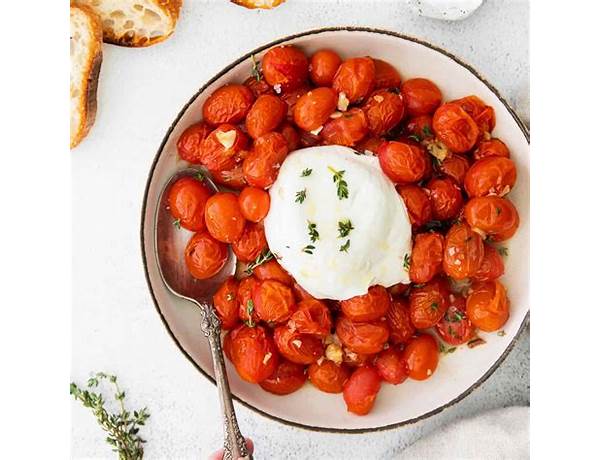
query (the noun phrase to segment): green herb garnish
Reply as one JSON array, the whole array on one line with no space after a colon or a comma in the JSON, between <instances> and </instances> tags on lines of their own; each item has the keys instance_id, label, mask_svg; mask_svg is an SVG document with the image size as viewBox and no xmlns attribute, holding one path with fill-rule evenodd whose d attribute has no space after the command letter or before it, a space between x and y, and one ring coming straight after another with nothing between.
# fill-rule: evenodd
<instances>
[{"instance_id":1,"label":"green herb garnish","mask_svg":"<svg viewBox=\"0 0 600 460\"><path fill-rule=\"evenodd\" d=\"M416 134L412 134L406 137L413 140L417 142L421 142L421 138Z\"/></svg>"},{"instance_id":2,"label":"green herb garnish","mask_svg":"<svg viewBox=\"0 0 600 460\"><path fill-rule=\"evenodd\" d=\"M499 254L503 256L508 256L508 249L505 247L498 247L496 248Z\"/></svg>"},{"instance_id":3,"label":"green herb garnish","mask_svg":"<svg viewBox=\"0 0 600 460\"><path fill-rule=\"evenodd\" d=\"M497 335L501 337L505 336L506 334L507 333L503 330L501 330L497 332Z\"/></svg>"},{"instance_id":4,"label":"green herb garnish","mask_svg":"<svg viewBox=\"0 0 600 460\"><path fill-rule=\"evenodd\" d=\"M430 125L424 125L422 129L422 133L427 137L432 137L433 135L433 134L429 126Z\"/></svg>"},{"instance_id":5,"label":"green herb garnish","mask_svg":"<svg viewBox=\"0 0 600 460\"><path fill-rule=\"evenodd\" d=\"M250 274L252 274L254 268L272 259L273 259L274 256L269 249L267 249L261 253L253 262L249 263L247 269L246 267L245 273Z\"/></svg>"},{"instance_id":6,"label":"green herb garnish","mask_svg":"<svg viewBox=\"0 0 600 460\"><path fill-rule=\"evenodd\" d=\"M249 327L255 327L255 323L252 317L252 315L254 311L254 303L252 299L247 300L246 311L249 320L245 320L244 323Z\"/></svg>"},{"instance_id":7,"label":"green herb garnish","mask_svg":"<svg viewBox=\"0 0 600 460\"><path fill-rule=\"evenodd\" d=\"M177 218L179 219L174 220L172 224L178 229L181 229L181 219Z\"/></svg>"},{"instance_id":8,"label":"green herb garnish","mask_svg":"<svg viewBox=\"0 0 600 460\"><path fill-rule=\"evenodd\" d=\"M206 172L201 170L198 170L195 176L195 178L201 182L205 182L204 181L206 178Z\"/></svg>"},{"instance_id":9,"label":"green herb garnish","mask_svg":"<svg viewBox=\"0 0 600 460\"><path fill-rule=\"evenodd\" d=\"M312 255L314 253L312 252L315 248L315 246L311 245L306 245L301 251Z\"/></svg>"},{"instance_id":10,"label":"green herb garnish","mask_svg":"<svg viewBox=\"0 0 600 460\"><path fill-rule=\"evenodd\" d=\"M431 309L435 311L437 311L439 307L439 304L437 302L433 302L430 306Z\"/></svg>"},{"instance_id":11,"label":"green herb garnish","mask_svg":"<svg viewBox=\"0 0 600 460\"><path fill-rule=\"evenodd\" d=\"M303 170L300 177L305 177L309 176L312 172L312 171L313 170L308 168Z\"/></svg>"},{"instance_id":12,"label":"green herb garnish","mask_svg":"<svg viewBox=\"0 0 600 460\"><path fill-rule=\"evenodd\" d=\"M346 220L338 222L338 226L339 238L343 238L347 236L354 228L350 220L346 218Z\"/></svg>"},{"instance_id":13,"label":"green herb garnish","mask_svg":"<svg viewBox=\"0 0 600 460\"><path fill-rule=\"evenodd\" d=\"M306 188L302 190L297 192L296 193L296 198L294 202L302 204L306 197Z\"/></svg>"},{"instance_id":14,"label":"green herb garnish","mask_svg":"<svg viewBox=\"0 0 600 460\"><path fill-rule=\"evenodd\" d=\"M347 240L342 246L341 244L339 251L342 252L348 252L348 250L350 246L350 240Z\"/></svg>"},{"instance_id":15,"label":"green herb garnish","mask_svg":"<svg viewBox=\"0 0 600 460\"><path fill-rule=\"evenodd\" d=\"M407 272L410 268L410 258L409 254L405 254L403 261L403 267Z\"/></svg>"},{"instance_id":16,"label":"green herb garnish","mask_svg":"<svg viewBox=\"0 0 600 460\"><path fill-rule=\"evenodd\" d=\"M251 76L255 78L257 82L260 82L262 78L262 75L260 71L259 66L260 62L256 60L254 55L251 55L252 67L251 72Z\"/></svg>"},{"instance_id":17,"label":"green herb garnish","mask_svg":"<svg viewBox=\"0 0 600 460\"><path fill-rule=\"evenodd\" d=\"M347 182L343 178L344 173L345 175L345 170L337 171L329 165L328 167L329 171L333 172L333 181L337 186L337 195L340 200L344 199L344 198L348 199L348 186Z\"/></svg>"},{"instance_id":18,"label":"green herb garnish","mask_svg":"<svg viewBox=\"0 0 600 460\"><path fill-rule=\"evenodd\" d=\"M316 242L319 238L319 233L318 233L316 224L312 222L308 221L307 220L308 226L308 231L311 242Z\"/></svg>"}]
</instances>

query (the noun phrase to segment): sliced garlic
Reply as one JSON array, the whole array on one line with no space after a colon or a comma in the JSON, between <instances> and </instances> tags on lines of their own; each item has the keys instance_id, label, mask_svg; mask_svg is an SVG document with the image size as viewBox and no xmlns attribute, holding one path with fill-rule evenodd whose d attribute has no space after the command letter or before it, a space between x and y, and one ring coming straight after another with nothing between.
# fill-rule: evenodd
<instances>
[{"instance_id":1,"label":"sliced garlic","mask_svg":"<svg viewBox=\"0 0 600 460\"><path fill-rule=\"evenodd\" d=\"M429 153L433 156L440 161L442 161L449 155L449 151L447 147L441 141L437 140L426 141L426 147Z\"/></svg>"},{"instance_id":2,"label":"sliced garlic","mask_svg":"<svg viewBox=\"0 0 600 460\"><path fill-rule=\"evenodd\" d=\"M335 119L339 118L343 115L342 112L338 111L334 111L330 116L331 119Z\"/></svg>"},{"instance_id":3,"label":"sliced garlic","mask_svg":"<svg viewBox=\"0 0 600 460\"><path fill-rule=\"evenodd\" d=\"M324 126L321 126L309 132L312 134L316 136L318 136L321 131L322 131L323 127Z\"/></svg>"},{"instance_id":4,"label":"sliced garlic","mask_svg":"<svg viewBox=\"0 0 600 460\"><path fill-rule=\"evenodd\" d=\"M338 97L338 101L337 106L338 110L342 112L346 111L348 107L350 102L345 93L344 92L340 92Z\"/></svg>"},{"instance_id":5,"label":"sliced garlic","mask_svg":"<svg viewBox=\"0 0 600 460\"><path fill-rule=\"evenodd\" d=\"M219 131L216 133L216 137L220 144L227 150L231 148L234 144L236 140L237 134L235 130L232 130L224 132Z\"/></svg>"},{"instance_id":6,"label":"sliced garlic","mask_svg":"<svg viewBox=\"0 0 600 460\"><path fill-rule=\"evenodd\" d=\"M374 98L375 101L379 103L383 102L384 99L383 96L379 95L375 95Z\"/></svg>"},{"instance_id":7,"label":"sliced garlic","mask_svg":"<svg viewBox=\"0 0 600 460\"><path fill-rule=\"evenodd\" d=\"M325 354L326 358L336 363L337 364L341 364L343 360L343 353L342 349L339 344L334 343L330 343L325 350Z\"/></svg>"},{"instance_id":8,"label":"sliced garlic","mask_svg":"<svg viewBox=\"0 0 600 460\"><path fill-rule=\"evenodd\" d=\"M265 364L266 365L268 361L269 361L272 356L272 354L273 353L269 352L267 353L266 353L263 360L263 364Z\"/></svg>"},{"instance_id":9,"label":"sliced garlic","mask_svg":"<svg viewBox=\"0 0 600 460\"><path fill-rule=\"evenodd\" d=\"M296 339L291 342L295 347L300 348L302 345L302 341L298 339Z\"/></svg>"}]
</instances>

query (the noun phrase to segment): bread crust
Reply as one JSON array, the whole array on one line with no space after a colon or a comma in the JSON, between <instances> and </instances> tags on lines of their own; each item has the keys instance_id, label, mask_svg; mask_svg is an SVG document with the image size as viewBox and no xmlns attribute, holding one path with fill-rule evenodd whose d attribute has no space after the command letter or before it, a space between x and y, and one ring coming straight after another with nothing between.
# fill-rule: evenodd
<instances>
[{"instance_id":1,"label":"bread crust","mask_svg":"<svg viewBox=\"0 0 600 460\"><path fill-rule=\"evenodd\" d=\"M251 9L271 9L276 7L286 1L284 0L271 0L272 2L271 6L266 6L262 5L262 3L255 0L229 0L233 3L246 8Z\"/></svg>"}]
</instances>

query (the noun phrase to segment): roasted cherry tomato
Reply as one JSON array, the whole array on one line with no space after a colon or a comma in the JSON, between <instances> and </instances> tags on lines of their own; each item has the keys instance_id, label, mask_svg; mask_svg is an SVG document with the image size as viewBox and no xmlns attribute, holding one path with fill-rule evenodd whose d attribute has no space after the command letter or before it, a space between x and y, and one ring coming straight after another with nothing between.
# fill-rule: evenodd
<instances>
[{"instance_id":1,"label":"roasted cherry tomato","mask_svg":"<svg viewBox=\"0 0 600 460\"><path fill-rule=\"evenodd\" d=\"M497 280L494 281L476 284L472 286L473 291L468 297L466 303L466 312L468 317L476 327L486 332L491 332L499 330L507 321L509 317L509 308L510 304L504 286Z\"/></svg>"},{"instance_id":2,"label":"roasted cherry tomato","mask_svg":"<svg viewBox=\"0 0 600 460\"><path fill-rule=\"evenodd\" d=\"M433 130L437 137L451 150L456 153L463 153L469 151L475 144L479 136L479 128L475 122L459 105L447 103L440 106L435 112L433 116Z\"/></svg>"},{"instance_id":3,"label":"roasted cherry tomato","mask_svg":"<svg viewBox=\"0 0 600 460\"><path fill-rule=\"evenodd\" d=\"M488 157L495 156L508 158L510 157L510 153L508 149L504 143L500 140L496 138L492 138L490 139L481 141L473 153L474 160L477 160Z\"/></svg>"},{"instance_id":4,"label":"roasted cherry tomato","mask_svg":"<svg viewBox=\"0 0 600 460\"><path fill-rule=\"evenodd\" d=\"M202 107L203 117L206 122L214 126L222 124L236 124L242 121L247 115L254 100L254 96L251 90L247 86L236 84L230 84L219 88L207 98Z\"/></svg>"},{"instance_id":5,"label":"roasted cherry tomato","mask_svg":"<svg viewBox=\"0 0 600 460\"><path fill-rule=\"evenodd\" d=\"M477 281L492 281L500 277L504 274L504 263L502 257L496 248L488 244L484 244L484 256L481 264L479 268L472 278Z\"/></svg>"},{"instance_id":6,"label":"roasted cherry tomato","mask_svg":"<svg viewBox=\"0 0 600 460\"><path fill-rule=\"evenodd\" d=\"M390 306L390 297L384 286L371 286L366 294L356 296L340 302L341 310L350 320L358 322L375 320L385 316Z\"/></svg>"},{"instance_id":7,"label":"roasted cherry tomato","mask_svg":"<svg viewBox=\"0 0 600 460\"><path fill-rule=\"evenodd\" d=\"M377 59L373 59L374 64L375 68L375 89L390 88L395 88L399 89L401 85L401 77L399 73L392 65L387 62L383 60Z\"/></svg>"},{"instance_id":8,"label":"roasted cherry tomato","mask_svg":"<svg viewBox=\"0 0 600 460\"><path fill-rule=\"evenodd\" d=\"M180 136L177 143L177 148L179 156L184 160L194 164L198 164L201 163L201 151L200 146L202 141L209 135L212 129L206 122L198 122L188 127Z\"/></svg>"},{"instance_id":9,"label":"roasted cherry tomato","mask_svg":"<svg viewBox=\"0 0 600 460\"><path fill-rule=\"evenodd\" d=\"M280 282L273 280L267 280L259 282L253 287L252 297L257 314L260 319L266 322L275 323L280 323L288 320L295 308L295 300L291 288Z\"/></svg>"},{"instance_id":10,"label":"roasted cherry tomato","mask_svg":"<svg viewBox=\"0 0 600 460\"><path fill-rule=\"evenodd\" d=\"M266 81L262 76L257 77L251 76L244 81L244 85L248 87L255 97L256 98L261 95L268 94L273 94L273 89Z\"/></svg>"},{"instance_id":11,"label":"roasted cherry tomato","mask_svg":"<svg viewBox=\"0 0 600 460\"><path fill-rule=\"evenodd\" d=\"M286 140L288 145L288 151L294 151L300 148L300 135L296 129L292 124L286 122L280 127L280 132Z\"/></svg>"},{"instance_id":12,"label":"roasted cherry tomato","mask_svg":"<svg viewBox=\"0 0 600 460\"><path fill-rule=\"evenodd\" d=\"M293 282L293 278L287 273L275 259L271 259L255 267L253 270L254 275L261 281L268 280L275 280L287 285L291 286Z\"/></svg>"},{"instance_id":13,"label":"roasted cherry tomato","mask_svg":"<svg viewBox=\"0 0 600 460\"><path fill-rule=\"evenodd\" d=\"M250 262L255 260L267 247L267 242L262 224L251 223L247 223L244 228L242 234L239 239L231 243L233 251L241 262Z\"/></svg>"},{"instance_id":14,"label":"roasted cherry tomato","mask_svg":"<svg viewBox=\"0 0 600 460\"><path fill-rule=\"evenodd\" d=\"M411 284L406 284L398 283L396 284L391 286L387 288L388 293L393 297L391 298L395 298L402 295L409 289L410 285Z\"/></svg>"},{"instance_id":15,"label":"roasted cherry tomato","mask_svg":"<svg viewBox=\"0 0 600 460\"><path fill-rule=\"evenodd\" d=\"M381 387L381 379L375 369L370 366L364 366L356 369L344 385L343 392L344 400L347 406L347 410L358 415L365 415L370 412L375 402L376 397Z\"/></svg>"},{"instance_id":16,"label":"roasted cherry tomato","mask_svg":"<svg viewBox=\"0 0 600 460\"><path fill-rule=\"evenodd\" d=\"M503 241L512 237L518 228L520 221L518 213L515 207L508 199L495 196L485 196L487 197L473 198L468 201L464 209L464 215L467 222L472 228L482 234L487 235L492 241Z\"/></svg>"},{"instance_id":17,"label":"roasted cherry tomato","mask_svg":"<svg viewBox=\"0 0 600 460\"><path fill-rule=\"evenodd\" d=\"M245 325L241 325L226 334L230 338L226 340L227 344L228 354L237 371L238 374L242 379L251 383L259 383L266 379L276 371L278 365L279 359L275 345L272 338L266 328L262 326L249 327Z\"/></svg>"},{"instance_id":18,"label":"roasted cherry tomato","mask_svg":"<svg viewBox=\"0 0 600 460\"><path fill-rule=\"evenodd\" d=\"M307 84L291 91L287 91L282 94L281 95L282 100L287 104L288 108L287 113L287 117L288 121L293 121L295 107L299 99L306 93L311 90L311 87Z\"/></svg>"},{"instance_id":19,"label":"roasted cherry tomato","mask_svg":"<svg viewBox=\"0 0 600 460\"><path fill-rule=\"evenodd\" d=\"M343 356L343 363L351 367L358 367L372 364L373 359L375 355L372 354L357 353L345 348Z\"/></svg>"},{"instance_id":20,"label":"roasted cherry tomato","mask_svg":"<svg viewBox=\"0 0 600 460\"><path fill-rule=\"evenodd\" d=\"M259 320L252 298L253 289L258 284L258 280L252 275L241 280L238 287L237 296L239 307L238 314L241 320L251 325L256 324Z\"/></svg>"},{"instance_id":21,"label":"roasted cherry tomato","mask_svg":"<svg viewBox=\"0 0 600 460\"><path fill-rule=\"evenodd\" d=\"M320 390L327 393L341 393L343 390L343 386L350 376L350 371L346 365L342 363L339 365L330 360L325 359L320 364L317 362L311 364L308 369L308 377L311 383Z\"/></svg>"},{"instance_id":22,"label":"roasted cherry tomato","mask_svg":"<svg viewBox=\"0 0 600 460\"><path fill-rule=\"evenodd\" d=\"M296 363L281 359L275 371L266 379L261 381L259 384L263 389L271 393L279 395L286 395L295 392L303 386L307 378L304 366Z\"/></svg>"},{"instance_id":23,"label":"roasted cherry tomato","mask_svg":"<svg viewBox=\"0 0 600 460\"><path fill-rule=\"evenodd\" d=\"M366 98L373 90L375 86L375 65L372 59L368 57L360 57L358 58L352 58L345 61L340 65L334 77L332 85L333 89L339 93L344 93L350 103L358 103Z\"/></svg>"},{"instance_id":24,"label":"roasted cherry tomato","mask_svg":"<svg viewBox=\"0 0 600 460\"><path fill-rule=\"evenodd\" d=\"M185 249L185 262L188 269L193 277L199 279L207 279L217 274L224 266L228 258L228 250L226 245L215 239L206 231L202 231L193 235L189 241Z\"/></svg>"},{"instance_id":25,"label":"roasted cherry tomato","mask_svg":"<svg viewBox=\"0 0 600 460\"><path fill-rule=\"evenodd\" d=\"M392 91L386 89L378 90L371 94L362 108L367 117L369 129L372 134L376 136L380 136L386 133L390 130L398 125L404 116L404 105L402 96Z\"/></svg>"},{"instance_id":26,"label":"roasted cherry tomato","mask_svg":"<svg viewBox=\"0 0 600 460\"><path fill-rule=\"evenodd\" d=\"M430 334L423 334L414 338L408 343L403 351L403 357L407 362L410 378L416 380L424 380L430 377L435 371L437 367L439 359L439 349L436 341Z\"/></svg>"},{"instance_id":27,"label":"roasted cherry tomato","mask_svg":"<svg viewBox=\"0 0 600 460\"><path fill-rule=\"evenodd\" d=\"M437 333L445 342L451 345L460 345L465 343L471 339L474 333L474 328L471 322L466 315L466 303L465 298L459 295L450 294L450 305L444 316L436 326Z\"/></svg>"},{"instance_id":28,"label":"roasted cherry tomato","mask_svg":"<svg viewBox=\"0 0 600 460\"><path fill-rule=\"evenodd\" d=\"M434 277L442 272L442 267L444 243L444 238L441 234L434 232L417 234L414 240L409 271L409 275L411 282L419 284L426 283L432 280Z\"/></svg>"},{"instance_id":29,"label":"roasted cherry tomato","mask_svg":"<svg viewBox=\"0 0 600 460\"><path fill-rule=\"evenodd\" d=\"M465 190L470 197L480 197L488 195L494 195L503 196L510 192L516 181L517 175L516 166L512 160L504 157L489 157L476 161L467 172L465 179L464 186Z\"/></svg>"},{"instance_id":30,"label":"roasted cherry tomato","mask_svg":"<svg viewBox=\"0 0 600 460\"><path fill-rule=\"evenodd\" d=\"M300 146L301 148L312 147L320 144L321 140L321 137L312 133L301 130L300 133Z\"/></svg>"},{"instance_id":31,"label":"roasted cherry tomato","mask_svg":"<svg viewBox=\"0 0 600 460\"><path fill-rule=\"evenodd\" d=\"M367 135L368 131L368 121L364 111L358 108L353 108L343 113L336 118L332 119L325 124L323 129L320 134L325 144L347 146L351 147L355 145Z\"/></svg>"},{"instance_id":32,"label":"roasted cherry tomato","mask_svg":"<svg viewBox=\"0 0 600 460\"><path fill-rule=\"evenodd\" d=\"M252 106L246 118L245 123L246 129L249 134L254 140L272 131L276 130L286 117L287 111L287 104L275 95L267 94L258 97Z\"/></svg>"},{"instance_id":33,"label":"roasted cherry tomato","mask_svg":"<svg viewBox=\"0 0 600 460\"><path fill-rule=\"evenodd\" d=\"M366 137L356 145L356 150L357 150L370 155L374 155L377 151L379 147L385 140L381 137Z\"/></svg>"},{"instance_id":34,"label":"roasted cherry tomato","mask_svg":"<svg viewBox=\"0 0 600 460\"><path fill-rule=\"evenodd\" d=\"M275 343L281 355L287 359L295 363L307 365L317 361L323 355L324 349L321 339L311 335L291 331L286 325L280 325L274 329L274 337Z\"/></svg>"},{"instance_id":35,"label":"roasted cherry tomato","mask_svg":"<svg viewBox=\"0 0 600 460\"><path fill-rule=\"evenodd\" d=\"M207 229L213 238L225 243L232 243L239 239L242 235L244 228L246 222L241 212L236 195L228 192L220 192L215 194L207 201L205 209L205 220Z\"/></svg>"},{"instance_id":36,"label":"roasted cherry tomato","mask_svg":"<svg viewBox=\"0 0 600 460\"><path fill-rule=\"evenodd\" d=\"M375 359L374 364L377 372L383 380L391 384L396 385L404 382L408 377L408 365L400 350L393 347L391 347L379 353Z\"/></svg>"},{"instance_id":37,"label":"roasted cherry tomato","mask_svg":"<svg viewBox=\"0 0 600 460\"><path fill-rule=\"evenodd\" d=\"M304 300L317 300L311 295L294 280L292 280L293 284L292 283L292 288L296 299L299 303L300 302Z\"/></svg>"},{"instance_id":38,"label":"roasted cherry tomato","mask_svg":"<svg viewBox=\"0 0 600 460\"><path fill-rule=\"evenodd\" d=\"M440 106L442 98L441 90L430 80L423 78L415 78L407 80L402 84L401 91L406 107L407 111L410 116L418 116L431 114Z\"/></svg>"},{"instance_id":39,"label":"roasted cherry tomato","mask_svg":"<svg viewBox=\"0 0 600 460\"><path fill-rule=\"evenodd\" d=\"M479 268L483 260L484 252L483 242L481 236L467 225L462 223L457 223L450 228L446 234L444 252L443 267L446 274L456 280L462 280L473 276Z\"/></svg>"},{"instance_id":40,"label":"roasted cherry tomato","mask_svg":"<svg viewBox=\"0 0 600 460\"><path fill-rule=\"evenodd\" d=\"M237 162L238 161L242 161L239 155L235 159L236 163L233 168L226 170L210 170L213 179L215 183L219 184L232 189L239 190L243 188L247 185L243 173L242 164ZM240 153L246 153L245 151Z\"/></svg>"},{"instance_id":41,"label":"roasted cherry tomato","mask_svg":"<svg viewBox=\"0 0 600 460\"><path fill-rule=\"evenodd\" d=\"M328 121L330 116L336 109L338 99L336 94L331 88L321 87L309 91L300 97L297 102L294 109L294 121L298 127L306 131L312 131L323 126Z\"/></svg>"},{"instance_id":42,"label":"roasted cherry tomato","mask_svg":"<svg viewBox=\"0 0 600 460\"><path fill-rule=\"evenodd\" d=\"M248 138L238 127L228 124L224 124L219 126L208 135L202 142L200 146L200 162L210 170L214 171L231 169L235 167L237 154L247 146L248 142Z\"/></svg>"},{"instance_id":43,"label":"roasted cherry tomato","mask_svg":"<svg viewBox=\"0 0 600 460\"><path fill-rule=\"evenodd\" d=\"M226 279L213 296L213 304L220 320L222 329L228 330L236 326L239 320L238 312L239 308L237 294L239 283L232 275Z\"/></svg>"},{"instance_id":44,"label":"roasted cherry tomato","mask_svg":"<svg viewBox=\"0 0 600 460\"><path fill-rule=\"evenodd\" d=\"M265 191L255 187L245 187L238 196L238 201L242 215L248 220L256 223L262 221L268 213L270 206L270 195Z\"/></svg>"},{"instance_id":45,"label":"roasted cherry tomato","mask_svg":"<svg viewBox=\"0 0 600 460\"><path fill-rule=\"evenodd\" d=\"M450 292L448 284L446 280L441 278L436 278L423 286L412 289L409 298L410 317L412 324L418 329L425 329L434 326L444 315L449 305L449 298Z\"/></svg>"},{"instance_id":46,"label":"roasted cherry tomato","mask_svg":"<svg viewBox=\"0 0 600 460\"><path fill-rule=\"evenodd\" d=\"M265 79L276 91L280 90L287 91L293 90L305 84L308 76L308 61L303 52L293 45L286 45L272 48L264 55L262 63L262 71Z\"/></svg>"},{"instance_id":47,"label":"roasted cherry tomato","mask_svg":"<svg viewBox=\"0 0 600 460\"><path fill-rule=\"evenodd\" d=\"M411 118L410 118L406 125L405 129L409 136L416 136L420 140L430 139L434 137L432 126L432 117L429 115L423 115Z\"/></svg>"},{"instance_id":48,"label":"roasted cherry tomato","mask_svg":"<svg viewBox=\"0 0 600 460\"><path fill-rule=\"evenodd\" d=\"M327 49L317 51L311 57L309 66L310 78L316 86L331 86L335 75L342 61L339 55L334 51Z\"/></svg>"},{"instance_id":49,"label":"roasted cherry tomato","mask_svg":"<svg viewBox=\"0 0 600 460\"><path fill-rule=\"evenodd\" d=\"M244 177L249 185L262 188L266 188L272 185L276 178L281 164L287 155L288 151L288 147L286 139L280 133L270 132L259 138L254 142L254 148L246 158L243 164Z\"/></svg>"},{"instance_id":50,"label":"roasted cherry tomato","mask_svg":"<svg viewBox=\"0 0 600 460\"><path fill-rule=\"evenodd\" d=\"M415 328L410 319L410 311L406 300L402 299L398 299L393 301L387 313L387 320L390 331L390 341L395 344L405 343L415 334Z\"/></svg>"},{"instance_id":51,"label":"roasted cherry tomato","mask_svg":"<svg viewBox=\"0 0 600 460\"><path fill-rule=\"evenodd\" d=\"M460 189L452 179L448 178L433 178L427 183L427 188L430 192L430 198L432 205L434 219L441 220L447 220L457 217L463 206L463 199Z\"/></svg>"},{"instance_id":52,"label":"roasted cherry tomato","mask_svg":"<svg viewBox=\"0 0 600 460\"><path fill-rule=\"evenodd\" d=\"M331 333L332 323L331 314L326 304L322 301L315 299L308 299L298 302L297 309L293 314L288 322L288 326L291 330L306 334L315 335L324 338Z\"/></svg>"},{"instance_id":53,"label":"roasted cherry tomato","mask_svg":"<svg viewBox=\"0 0 600 460\"><path fill-rule=\"evenodd\" d=\"M418 227L426 223L432 219L433 213L432 203L427 192L422 188L416 185L405 185L397 187L397 189L403 200L407 208L411 224Z\"/></svg>"},{"instance_id":54,"label":"roasted cherry tomato","mask_svg":"<svg viewBox=\"0 0 600 460\"><path fill-rule=\"evenodd\" d=\"M198 179L190 176L186 176L177 180L170 188L168 196L169 210L171 214L178 224L187 229L193 231L199 231L205 229L204 215L205 205L211 195L211 191Z\"/></svg>"},{"instance_id":55,"label":"roasted cherry tomato","mask_svg":"<svg viewBox=\"0 0 600 460\"><path fill-rule=\"evenodd\" d=\"M447 176L454 180L458 185L462 186L467 172L470 166L469 162L463 155L455 154L451 154L442 161L439 166L439 170Z\"/></svg>"},{"instance_id":56,"label":"roasted cherry tomato","mask_svg":"<svg viewBox=\"0 0 600 460\"><path fill-rule=\"evenodd\" d=\"M382 350L389 337L389 327L385 321L361 322L355 322L342 315L338 317L336 328L336 333L343 345L353 352L361 354L372 354L377 353Z\"/></svg>"},{"instance_id":57,"label":"roasted cherry tomato","mask_svg":"<svg viewBox=\"0 0 600 460\"><path fill-rule=\"evenodd\" d=\"M381 167L384 172L392 181L397 183L406 184L420 181L424 177L428 167L428 159L422 147L402 142L394 141L390 141L382 144L378 150L378 157Z\"/></svg>"},{"instance_id":58,"label":"roasted cherry tomato","mask_svg":"<svg viewBox=\"0 0 600 460\"><path fill-rule=\"evenodd\" d=\"M494 110L491 106L487 106L481 99L476 96L472 95L451 102L449 103L458 105L472 118L477 125L481 133L490 133L495 126L495 114Z\"/></svg>"}]
</instances>

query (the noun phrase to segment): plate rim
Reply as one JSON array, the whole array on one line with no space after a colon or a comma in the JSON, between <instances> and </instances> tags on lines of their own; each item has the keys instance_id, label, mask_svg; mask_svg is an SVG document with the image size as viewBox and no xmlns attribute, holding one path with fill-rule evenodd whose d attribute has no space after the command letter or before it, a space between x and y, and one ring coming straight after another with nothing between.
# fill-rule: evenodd
<instances>
[{"instance_id":1,"label":"plate rim","mask_svg":"<svg viewBox=\"0 0 600 460\"><path fill-rule=\"evenodd\" d=\"M310 35L314 35L325 32L365 32L389 36L417 43L440 53L451 59L467 70L488 87L505 107L523 134L528 144L530 144L530 137L529 130L511 106L494 86L473 67L455 55L444 49L419 38L385 29L357 26L335 26L307 30L280 38L260 46L245 54L222 69L200 87L178 113L165 134L151 164L145 185L141 211L140 242L145 279L155 308L159 315L163 324L169 335L186 359L205 377L216 386L214 378L204 371L185 350L171 329L161 310L150 280L147 257L144 241L145 227L145 219L150 186L157 163L172 132L191 104L213 83L241 63L251 58L251 56L284 42ZM483 375L463 392L448 402L417 417L377 427L365 428L333 428L309 425L284 419L278 416L266 412L254 406L236 395L232 394L233 399L249 409L271 420L290 426L310 431L345 434L360 434L386 431L416 423L439 413L458 403L484 383L498 368L515 346L529 322L530 310L529 308L511 342L500 356Z\"/></svg>"}]
</instances>

